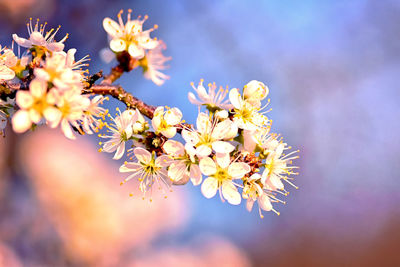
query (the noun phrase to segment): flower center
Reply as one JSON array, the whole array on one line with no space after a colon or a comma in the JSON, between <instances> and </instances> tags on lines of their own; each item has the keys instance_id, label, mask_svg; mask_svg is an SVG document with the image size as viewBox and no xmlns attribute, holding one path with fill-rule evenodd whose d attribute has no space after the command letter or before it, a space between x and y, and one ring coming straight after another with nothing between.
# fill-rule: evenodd
<instances>
[{"instance_id":1,"label":"flower center","mask_svg":"<svg viewBox=\"0 0 400 267\"><path fill-rule=\"evenodd\" d=\"M144 165L144 170L146 173L155 174L162 168L158 166L155 163L154 159L153 159L146 165Z\"/></svg>"},{"instance_id":2,"label":"flower center","mask_svg":"<svg viewBox=\"0 0 400 267\"><path fill-rule=\"evenodd\" d=\"M231 178L229 174L228 173L227 169L222 168L218 167L217 166L217 171L214 175L214 178L218 180L221 183L226 180L230 180Z\"/></svg>"}]
</instances>

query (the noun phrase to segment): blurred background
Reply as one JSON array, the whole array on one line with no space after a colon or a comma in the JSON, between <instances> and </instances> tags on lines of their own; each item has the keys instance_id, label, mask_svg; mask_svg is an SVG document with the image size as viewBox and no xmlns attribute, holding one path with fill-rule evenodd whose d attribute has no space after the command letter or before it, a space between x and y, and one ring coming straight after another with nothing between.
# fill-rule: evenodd
<instances>
[{"instance_id":1,"label":"blurred background","mask_svg":"<svg viewBox=\"0 0 400 267\"><path fill-rule=\"evenodd\" d=\"M400 76L400 2L366 0L340 1L189 1L55 0L0 0L0 44L10 46L12 32L27 37L25 24L30 17L39 18L54 27L62 25L58 40L68 31L67 48L78 48L77 59L88 54L92 57L90 69L93 73L102 69L106 72L114 65L101 62L98 52L108 44L101 20L107 16L115 19L119 10L132 8L134 15L149 15L145 28L158 24L159 28L152 35L164 40L168 47L165 54L173 58L166 73L172 77L161 88L143 78L140 70L126 75L118 82L129 91L149 104L175 106L183 111L186 121L193 123L198 109L187 101L187 92L191 90L190 82L197 83L200 79L220 85L240 88L253 78L269 85L272 111L268 114L274 121L272 130L283 135L285 141L300 151L300 174L295 181L300 190L291 189L285 205L277 205L280 216L268 212L262 220L256 211L248 213L243 204L239 208L222 202L218 197L208 200L203 197L198 186L177 187L166 199L157 198L151 203L142 200L135 181L119 187L124 175L118 173L119 162L112 161L112 155L98 153L97 137L80 136L76 142L69 141L57 130L49 130L44 127L32 133L17 136L10 131L0 141L0 266L339 266L400 266L400 257L397 249L400 244L400 139L399 108L400 92L397 80ZM118 103L112 100L107 105L114 108Z\"/></svg>"}]
</instances>

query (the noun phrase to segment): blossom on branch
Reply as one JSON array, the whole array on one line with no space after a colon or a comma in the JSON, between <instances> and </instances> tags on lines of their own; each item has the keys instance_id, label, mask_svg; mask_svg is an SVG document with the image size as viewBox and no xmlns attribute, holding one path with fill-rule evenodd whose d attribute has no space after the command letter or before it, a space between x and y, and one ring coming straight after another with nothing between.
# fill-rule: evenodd
<instances>
[{"instance_id":1,"label":"blossom on branch","mask_svg":"<svg viewBox=\"0 0 400 267\"><path fill-rule=\"evenodd\" d=\"M29 37L28 39L23 38L18 36L17 34L13 34L13 38L16 43L20 46L28 49L37 47L46 51L57 52L61 52L64 48L64 43L68 38L68 33L59 41L55 41L55 36L61 27L60 25L57 29L51 29L45 33L45 29L48 22L39 25L39 19L37 19L36 23L33 27L32 23L32 19L31 17L27 26Z\"/></svg>"},{"instance_id":2,"label":"blossom on branch","mask_svg":"<svg viewBox=\"0 0 400 267\"><path fill-rule=\"evenodd\" d=\"M158 27L157 25L150 29L143 31L143 23L147 20L148 16L146 16L141 20L139 16L137 19L131 20L131 16L132 10L129 9L126 23L123 22L122 15L123 11L121 10L118 14L118 22L115 21L107 17L103 21L103 26L105 30L108 34L110 41L110 47L112 51L117 52L127 51L132 58L139 59L144 58L146 50L150 50L156 48L159 44L157 40L150 37L150 33Z\"/></svg>"},{"instance_id":3,"label":"blossom on branch","mask_svg":"<svg viewBox=\"0 0 400 267\"><path fill-rule=\"evenodd\" d=\"M98 135L102 139L100 151L114 154L112 159L119 160L126 156L127 160L118 170L124 173L131 173L121 184L133 178L138 179L143 195L152 194L154 185L165 191L175 185L185 185L191 180L194 186L201 185L201 193L207 198L212 198L219 192L222 201L227 200L230 204L239 205L243 197L246 201L246 207L250 212L257 201L260 218L263 211L272 211L279 214L272 205L276 203L286 203L277 197L289 194L284 185L290 185L297 188L292 182L297 166L293 166L293 160L298 158L298 151L284 152L291 149L278 134L271 132L272 122L266 115L269 99L263 104L270 90L263 82L252 80L241 88L230 89L219 87L214 83L209 83L206 90L202 78L198 85L191 84L196 94L188 92L188 100L199 109L195 125L187 124L180 109L163 106L155 107L143 102L118 85L112 84L125 73L142 66L144 78L152 80L157 85L161 85L170 77L161 72L170 58L163 55L161 51L166 48L165 43L149 36L156 27L143 31L143 24L148 17L132 19L130 9L125 23L122 18L122 10L118 15L118 22L108 18L103 19L103 26L108 35L110 48L118 62L106 76L101 71L88 76L88 56L75 60L76 49L64 50L64 42L68 36L57 42L55 36L59 28L45 32L46 23L32 25L32 18L28 24L29 39L24 39L14 33L13 38L18 45L28 49L21 55L16 56L12 50L0 47L0 131L2 135L10 118L14 132L22 133L44 123L53 129L59 125L66 138L75 139L75 133L90 134L101 131ZM112 117L104 105L105 95L109 95L125 104L128 108ZM183 143L175 139L178 133L184 139ZM106 114L111 122L106 122Z\"/></svg>"}]
</instances>

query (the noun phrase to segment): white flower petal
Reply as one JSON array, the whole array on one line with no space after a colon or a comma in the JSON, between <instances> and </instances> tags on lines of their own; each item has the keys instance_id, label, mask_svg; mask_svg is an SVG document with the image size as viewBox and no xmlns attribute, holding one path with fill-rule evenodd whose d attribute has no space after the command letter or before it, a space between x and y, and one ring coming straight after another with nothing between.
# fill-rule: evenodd
<instances>
[{"instance_id":1,"label":"white flower petal","mask_svg":"<svg viewBox=\"0 0 400 267\"><path fill-rule=\"evenodd\" d=\"M32 80L29 86L30 91L31 95L35 98L40 98L46 93L47 89L47 83L44 81L37 79L33 79L35 80Z\"/></svg>"},{"instance_id":2,"label":"white flower petal","mask_svg":"<svg viewBox=\"0 0 400 267\"><path fill-rule=\"evenodd\" d=\"M207 114L200 112L197 118L196 124L197 128L197 129L200 133L204 134L209 132L211 127L211 122L209 117Z\"/></svg>"},{"instance_id":3,"label":"white flower petal","mask_svg":"<svg viewBox=\"0 0 400 267\"><path fill-rule=\"evenodd\" d=\"M166 167L170 165L173 161L174 160L171 160L168 156L164 155L163 155L156 158L155 163L156 166Z\"/></svg>"},{"instance_id":4,"label":"white flower petal","mask_svg":"<svg viewBox=\"0 0 400 267\"><path fill-rule=\"evenodd\" d=\"M255 201L251 199L247 199L246 206L246 208L250 213L252 209Z\"/></svg>"},{"instance_id":5,"label":"white flower petal","mask_svg":"<svg viewBox=\"0 0 400 267\"><path fill-rule=\"evenodd\" d=\"M261 208L262 209L266 211L268 211L272 210L272 205L269 198L266 194L262 194L258 199L258 203Z\"/></svg>"},{"instance_id":6,"label":"white flower petal","mask_svg":"<svg viewBox=\"0 0 400 267\"><path fill-rule=\"evenodd\" d=\"M6 66L5 65L1 65L3 66L0 66L0 80L10 80L14 78L15 76L15 72Z\"/></svg>"},{"instance_id":7,"label":"white flower petal","mask_svg":"<svg viewBox=\"0 0 400 267\"><path fill-rule=\"evenodd\" d=\"M228 167L230 163L230 155L227 153L216 153L216 160L219 166L224 169Z\"/></svg>"},{"instance_id":8,"label":"white flower petal","mask_svg":"<svg viewBox=\"0 0 400 267\"><path fill-rule=\"evenodd\" d=\"M206 145L203 145L199 146L196 150L196 154L200 157L204 157L210 155L212 153L212 149L208 146Z\"/></svg>"},{"instance_id":9,"label":"white flower petal","mask_svg":"<svg viewBox=\"0 0 400 267\"><path fill-rule=\"evenodd\" d=\"M135 172L139 171L142 167L142 165L138 163L132 162L127 162L120 166L119 171L120 172L124 173L125 172Z\"/></svg>"},{"instance_id":10,"label":"white flower petal","mask_svg":"<svg viewBox=\"0 0 400 267\"><path fill-rule=\"evenodd\" d=\"M182 136L186 142L192 144L190 145L195 145L199 142L199 138L197 134L197 133L183 129L182 132Z\"/></svg>"},{"instance_id":11,"label":"white flower petal","mask_svg":"<svg viewBox=\"0 0 400 267\"><path fill-rule=\"evenodd\" d=\"M165 137L170 138L174 137L175 136L177 131L176 127L169 127L165 129L166 130L161 131L161 135L162 133Z\"/></svg>"},{"instance_id":12,"label":"white flower petal","mask_svg":"<svg viewBox=\"0 0 400 267\"><path fill-rule=\"evenodd\" d=\"M125 142L121 142L118 146L115 154L113 157L114 161L115 160L121 159L124 154L125 150Z\"/></svg>"},{"instance_id":13,"label":"white flower petal","mask_svg":"<svg viewBox=\"0 0 400 267\"><path fill-rule=\"evenodd\" d=\"M232 133L230 132L235 130L235 126L233 122L231 120L227 119L217 124L214 128L211 135L212 139L216 140L227 139L228 139L228 132L230 136L236 136L237 130L237 126L236 128L236 132Z\"/></svg>"},{"instance_id":14,"label":"white flower petal","mask_svg":"<svg viewBox=\"0 0 400 267\"><path fill-rule=\"evenodd\" d=\"M182 118L182 112L177 108L172 108L165 113L164 118L167 124L170 125L175 125L180 123Z\"/></svg>"},{"instance_id":15,"label":"white flower petal","mask_svg":"<svg viewBox=\"0 0 400 267\"><path fill-rule=\"evenodd\" d=\"M225 199L231 204L233 205L237 205L241 203L241 196L237 189L233 184L231 181L224 181L222 185L222 194Z\"/></svg>"},{"instance_id":16,"label":"white flower petal","mask_svg":"<svg viewBox=\"0 0 400 267\"><path fill-rule=\"evenodd\" d=\"M114 39L110 41L110 47L112 51L116 52L120 52L125 50L126 48L126 44L124 40L120 39Z\"/></svg>"},{"instance_id":17,"label":"white flower petal","mask_svg":"<svg viewBox=\"0 0 400 267\"><path fill-rule=\"evenodd\" d=\"M208 176L216 173L217 169L215 162L210 158L208 157L204 157L206 158L201 159L199 165L200 170L203 174Z\"/></svg>"},{"instance_id":18,"label":"white flower petal","mask_svg":"<svg viewBox=\"0 0 400 267\"><path fill-rule=\"evenodd\" d=\"M145 50L144 49L140 47L135 44L131 43L128 48L128 51L130 55L134 58L139 59L143 58L145 54Z\"/></svg>"},{"instance_id":19,"label":"white flower petal","mask_svg":"<svg viewBox=\"0 0 400 267\"><path fill-rule=\"evenodd\" d=\"M212 143L212 147L215 152L218 153L228 153L232 152L235 148L233 145L227 142L221 141L216 141Z\"/></svg>"},{"instance_id":20,"label":"white flower petal","mask_svg":"<svg viewBox=\"0 0 400 267\"><path fill-rule=\"evenodd\" d=\"M210 198L214 197L217 191L218 187L218 181L215 179L211 177L207 177L202 184L201 189L202 194L207 198Z\"/></svg>"},{"instance_id":21,"label":"white flower petal","mask_svg":"<svg viewBox=\"0 0 400 267\"><path fill-rule=\"evenodd\" d=\"M121 32L122 34L122 29L121 29L119 24L115 21L107 17L103 19L103 26L105 30L109 35L113 37L120 36Z\"/></svg>"},{"instance_id":22,"label":"white flower petal","mask_svg":"<svg viewBox=\"0 0 400 267\"><path fill-rule=\"evenodd\" d=\"M164 150L168 155L176 157L183 156L185 153L185 148L183 144L177 141L173 140L168 140L164 143L163 148Z\"/></svg>"},{"instance_id":23,"label":"white flower petal","mask_svg":"<svg viewBox=\"0 0 400 267\"><path fill-rule=\"evenodd\" d=\"M29 92L25 91L18 91L16 97L16 102L20 108L21 107L23 109L27 109L31 107L34 102L34 100L32 96Z\"/></svg>"},{"instance_id":24,"label":"white flower petal","mask_svg":"<svg viewBox=\"0 0 400 267\"><path fill-rule=\"evenodd\" d=\"M241 109L243 102L242 96L240 94L237 88L234 88L230 90L229 95L229 99L233 106L237 109Z\"/></svg>"},{"instance_id":25,"label":"white flower petal","mask_svg":"<svg viewBox=\"0 0 400 267\"><path fill-rule=\"evenodd\" d=\"M247 164L243 162L235 162L231 163L228 169L228 174L235 179L241 178L251 170L250 166Z\"/></svg>"},{"instance_id":26,"label":"white flower petal","mask_svg":"<svg viewBox=\"0 0 400 267\"><path fill-rule=\"evenodd\" d=\"M185 174L186 174L188 180L189 178L187 174L187 168L185 163L180 161L178 161L171 164L168 170L168 175L170 179L174 182L179 181L184 178Z\"/></svg>"},{"instance_id":27,"label":"white flower petal","mask_svg":"<svg viewBox=\"0 0 400 267\"><path fill-rule=\"evenodd\" d=\"M24 110L20 110L16 112L12 118L12 122L13 130L18 133L22 133L26 131L31 127L32 123L30 119L28 111Z\"/></svg>"},{"instance_id":28,"label":"white flower petal","mask_svg":"<svg viewBox=\"0 0 400 267\"><path fill-rule=\"evenodd\" d=\"M63 132L66 137L73 140L74 139L76 139L75 135L74 135L71 127L68 121L69 120L63 119L61 123L61 127Z\"/></svg>"},{"instance_id":29,"label":"white flower petal","mask_svg":"<svg viewBox=\"0 0 400 267\"><path fill-rule=\"evenodd\" d=\"M12 36L14 40L19 46L27 48L31 47L32 45L31 41L28 40L24 38L19 37L15 34L12 35Z\"/></svg>"},{"instance_id":30,"label":"white flower petal","mask_svg":"<svg viewBox=\"0 0 400 267\"><path fill-rule=\"evenodd\" d=\"M141 162L145 164L147 164L151 162L152 156L150 152L143 148L138 147L140 148L134 148L134 153L137 159Z\"/></svg>"},{"instance_id":31,"label":"white flower petal","mask_svg":"<svg viewBox=\"0 0 400 267\"><path fill-rule=\"evenodd\" d=\"M200 184L202 180L202 175L199 166L195 164L192 164L190 167L190 177L193 184L194 185L196 186Z\"/></svg>"}]
</instances>

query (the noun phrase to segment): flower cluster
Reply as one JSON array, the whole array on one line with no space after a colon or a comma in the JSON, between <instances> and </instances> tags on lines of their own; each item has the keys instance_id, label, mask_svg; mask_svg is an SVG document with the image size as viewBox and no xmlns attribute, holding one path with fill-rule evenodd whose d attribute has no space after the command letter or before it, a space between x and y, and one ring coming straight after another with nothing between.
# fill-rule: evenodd
<instances>
[{"instance_id":1,"label":"flower cluster","mask_svg":"<svg viewBox=\"0 0 400 267\"><path fill-rule=\"evenodd\" d=\"M6 85L16 79L22 84L28 86L17 90L14 99L9 99L6 104L0 103L1 129L3 130L10 113L16 110L12 117L12 127L15 132L22 133L40 124L46 124L53 129L60 125L65 136L71 139L75 138L73 128L81 133L86 133L90 134L97 130L99 123L98 118L104 115L105 109L99 106L104 100L104 96L97 96L93 98L88 94L83 94L86 81L85 75L87 71L82 69L87 66L88 57L75 61L76 48L64 52L64 43L68 36L67 34L61 41L55 41L56 35L60 28L50 30L45 33L46 23L39 25L39 19L33 26L31 18L27 25L29 37L25 39L13 33L13 38L18 46L28 49L20 56L16 56L11 49L0 49L0 80Z\"/></svg>"},{"instance_id":2,"label":"flower cluster","mask_svg":"<svg viewBox=\"0 0 400 267\"><path fill-rule=\"evenodd\" d=\"M130 8L128 11L126 24L122 19L123 9L117 14L118 22L115 21L107 17L103 21L103 26L108 35L110 48L116 55L117 59L123 64L128 60L130 66L124 66L130 69L140 65L143 69L145 78L152 80L156 85L162 85L166 79L170 77L159 71L166 68L165 63L166 61L170 60L170 57L165 57L161 51L167 48L164 42L150 37L151 32L158 28L157 24L152 28L143 31L143 24L148 18L147 14L142 20L140 16L136 19L131 19L132 10ZM131 57L127 60L126 55L127 56Z\"/></svg>"},{"instance_id":3,"label":"flower cluster","mask_svg":"<svg viewBox=\"0 0 400 267\"><path fill-rule=\"evenodd\" d=\"M120 161L126 154L127 158L120 168L120 172L131 173L121 184L133 179L138 179L144 197L152 194L154 186L163 191L171 191L172 185L183 185L191 181L194 186L200 186L202 194L207 198L213 198L218 192L221 200L237 206L245 199L248 211L257 201L259 213L262 218L262 210L278 212L272 207L274 203L281 202L279 195L287 195L286 184L296 187L291 181L297 167L292 165L298 151L287 152L290 148L279 135L271 132L272 121L267 117L269 99L264 103L270 90L263 83L255 80L249 82L240 90L219 87L214 83L203 86L203 80L196 86L192 83L193 91L188 94L189 101L199 108L195 125L187 124L183 119L183 115L179 108L163 106L156 107L150 106L126 92L123 87L111 84L124 73L141 66L145 77L160 86L169 77L162 73L168 60L161 52L167 47L162 41L150 37L150 33L158 26L143 31L143 24L148 17L132 19L130 9L125 24L120 11L117 22L109 18L104 19L103 26L108 34L110 47L118 63L106 77L100 72L88 76L88 56L75 60L76 49L64 49L68 34L57 42L56 35L61 28L46 30L47 24L32 23L32 19L27 23L29 38L24 38L14 34L13 39L18 46L27 50L16 56L12 49L0 47L0 132L3 136L9 119L15 132L22 133L43 123L52 128L60 126L66 138L75 139L74 132L91 134L101 131L98 135L102 140L99 151L113 153L113 159ZM110 95L126 104L127 110L118 110L114 117L103 107L104 95ZM102 77L101 83L95 84Z\"/></svg>"},{"instance_id":4,"label":"flower cluster","mask_svg":"<svg viewBox=\"0 0 400 267\"><path fill-rule=\"evenodd\" d=\"M144 195L151 191L155 184L165 192L164 188L170 189L172 185L186 184L190 179L195 186L201 185L201 191L206 198L212 198L219 192L221 200L237 206L245 198L248 211L252 209L254 202L258 203L260 216L262 217L261 210L277 212L271 204L278 202L285 203L278 198L278 194L286 195L285 183L296 187L291 181L297 167L291 165L297 151L285 153L289 148L277 134L270 133L271 122L266 115L268 102L263 107L262 102L268 95L268 88L260 81L251 81L245 85L242 91L236 88L230 90L219 88L216 93L216 84L209 84L207 91L201 81L195 90L198 94L189 93L189 100L200 107L195 126L186 124L182 119L182 112L177 108L159 107L155 109L151 123L147 122L138 110L127 110L116 115L111 125L105 124L112 135L99 135L110 140L103 144L102 151L114 153L114 159L121 159L125 151L126 142L131 142L130 149L134 155L120 167L120 171L132 173L121 184L136 177L140 182L140 188ZM178 131L183 138L184 143L173 139ZM229 99L224 98L229 94ZM139 120L139 126L135 127Z\"/></svg>"}]
</instances>

